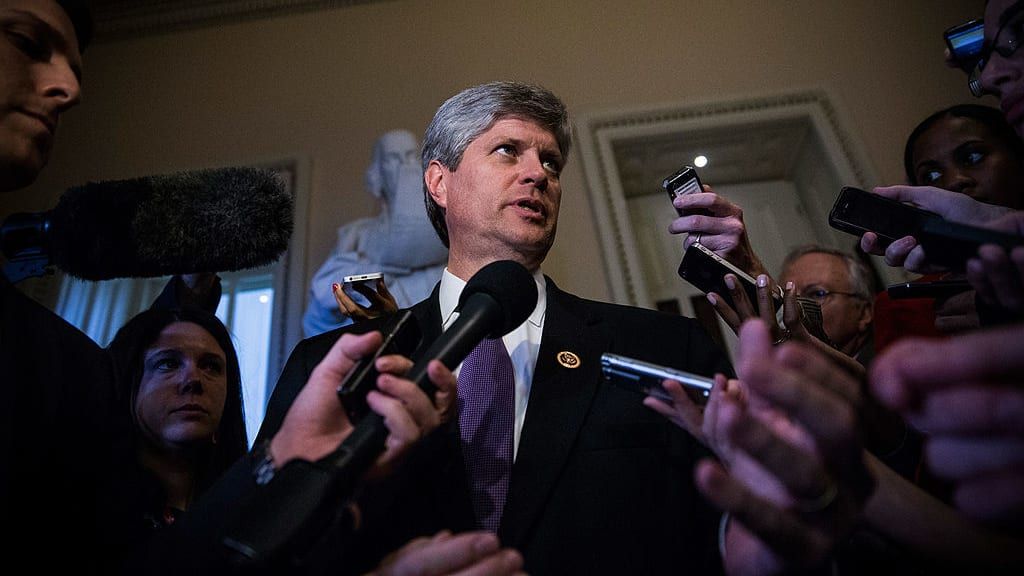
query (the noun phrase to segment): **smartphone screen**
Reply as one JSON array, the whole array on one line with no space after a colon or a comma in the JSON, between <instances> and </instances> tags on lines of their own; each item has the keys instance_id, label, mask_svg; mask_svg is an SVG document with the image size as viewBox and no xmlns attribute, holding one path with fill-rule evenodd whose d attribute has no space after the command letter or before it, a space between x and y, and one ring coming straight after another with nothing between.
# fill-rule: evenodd
<instances>
[{"instance_id":1,"label":"smartphone screen","mask_svg":"<svg viewBox=\"0 0 1024 576\"><path fill-rule=\"evenodd\" d=\"M690 166L684 166L672 175L664 179L661 186L666 190L671 200L674 201L677 197L689 194L703 192L703 186L694 168ZM677 209L680 215L683 213Z\"/></svg>"},{"instance_id":2,"label":"smartphone screen","mask_svg":"<svg viewBox=\"0 0 1024 576\"><path fill-rule=\"evenodd\" d=\"M942 219L939 215L875 194L852 187L843 187L829 215L829 223L832 227L854 235L860 236L869 231L876 233L884 246L906 236L916 236L928 220Z\"/></svg>"},{"instance_id":3,"label":"smartphone screen","mask_svg":"<svg viewBox=\"0 0 1024 576\"><path fill-rule=\"evenodd\" d=\"M984 24L982 20L977 19L952 27L944 32L944 36L953 59L963 67L969 69L974 67L981 53L984 37Z\"/></svg>"}]
</instances>

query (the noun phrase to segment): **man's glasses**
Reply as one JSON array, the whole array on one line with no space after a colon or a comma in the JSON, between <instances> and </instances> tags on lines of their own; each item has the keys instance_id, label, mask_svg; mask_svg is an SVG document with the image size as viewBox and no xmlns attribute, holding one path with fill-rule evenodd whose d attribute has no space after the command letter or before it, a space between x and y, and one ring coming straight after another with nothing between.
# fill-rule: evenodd
<instances>
[{"instance_id":1,"label":"man's glasses","mask_svg":"<svg viewBox=\"0 0 1024 576\"><path fill-rule=\"evenodd\" d=\"M867 299L863 295L853 292L835 291L819 286L812 285L804 289L796 295L813 300L822 305L831 295L841 295L861 299Z\"/></svg>"},{"instance_id":2,"label":"man's glasses","mask_svg":"<svg viewBox=\"0 0 1024 576\"><path fill-rule=\"evenodd\" d=\"M1004 58L1009 58L1017 51L1021 43L1021 35L1024 19L1016 18L1024 8L1024 2L1017 2L1003 13L1000 18L1001 23L991 44L985 43L982 48L977 62L970 74L968 80L968 85L971 92L975 97L982 97L986 92L981 84L981 75L993 52Z\"/></svg>"}]
</instances>

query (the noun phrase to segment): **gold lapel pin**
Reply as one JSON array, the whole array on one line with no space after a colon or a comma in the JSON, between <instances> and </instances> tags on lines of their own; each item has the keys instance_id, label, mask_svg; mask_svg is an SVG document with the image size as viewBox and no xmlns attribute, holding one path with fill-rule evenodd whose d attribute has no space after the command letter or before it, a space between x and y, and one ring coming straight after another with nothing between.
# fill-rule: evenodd
<instances>
[{"instance_id":1,"label":"gold lapel pin","mask_svg":"<svg viewBox=\"0 0 1024 576\"><path fill-rule=\"evenodd\" d=\"M581 363L580 358L575 353L568 351L561 351L556 356L558 363L565 368L574 369L579 367Z\"/></svg>"}]
</instances>

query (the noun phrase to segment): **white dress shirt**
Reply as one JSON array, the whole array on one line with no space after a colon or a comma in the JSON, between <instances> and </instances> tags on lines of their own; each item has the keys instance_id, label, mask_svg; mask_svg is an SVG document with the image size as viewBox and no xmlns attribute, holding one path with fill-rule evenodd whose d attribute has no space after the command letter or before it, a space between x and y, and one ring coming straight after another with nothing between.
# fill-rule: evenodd
<instances>
[{"instance_id":1,"label":"white dress shirt","mask_svg":"<svg viewBox=\"0 0 1024 576\"><path fill-rule=\"evenodd\" d=\"M526 321L503 337L503 342L510 355L514 371L514 459L517 454L520 436L526 413L531 385L542 336L546 307L546 282L542 273L538 269L533 275L538 291L538 295L536 307ZM451 273L445 268L441 280L439 294L440 311L442 320L442 330L447 330L459 315L455 311L466 282ZM457 377L462 364L453 371Z\"/></svg>"}]
</instances>

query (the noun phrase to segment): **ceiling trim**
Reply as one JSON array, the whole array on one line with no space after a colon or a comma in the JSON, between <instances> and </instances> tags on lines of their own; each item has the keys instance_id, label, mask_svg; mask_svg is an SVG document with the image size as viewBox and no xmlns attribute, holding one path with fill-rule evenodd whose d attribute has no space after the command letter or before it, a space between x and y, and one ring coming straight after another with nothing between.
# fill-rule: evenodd
<instances>
[{"instance_id":1,"label":"ceiling trim","mask_svg":"<svg viewBox=\"0 0 1024 576\"><path fill-rule=\"evenodd\" d=\"M93 3L97 42L134 38L198 28L216 26L319 10L339 8L389 1L385 0L207 0L200 2L185 0L98 0Z\"/></svg>"}]
</instances>

